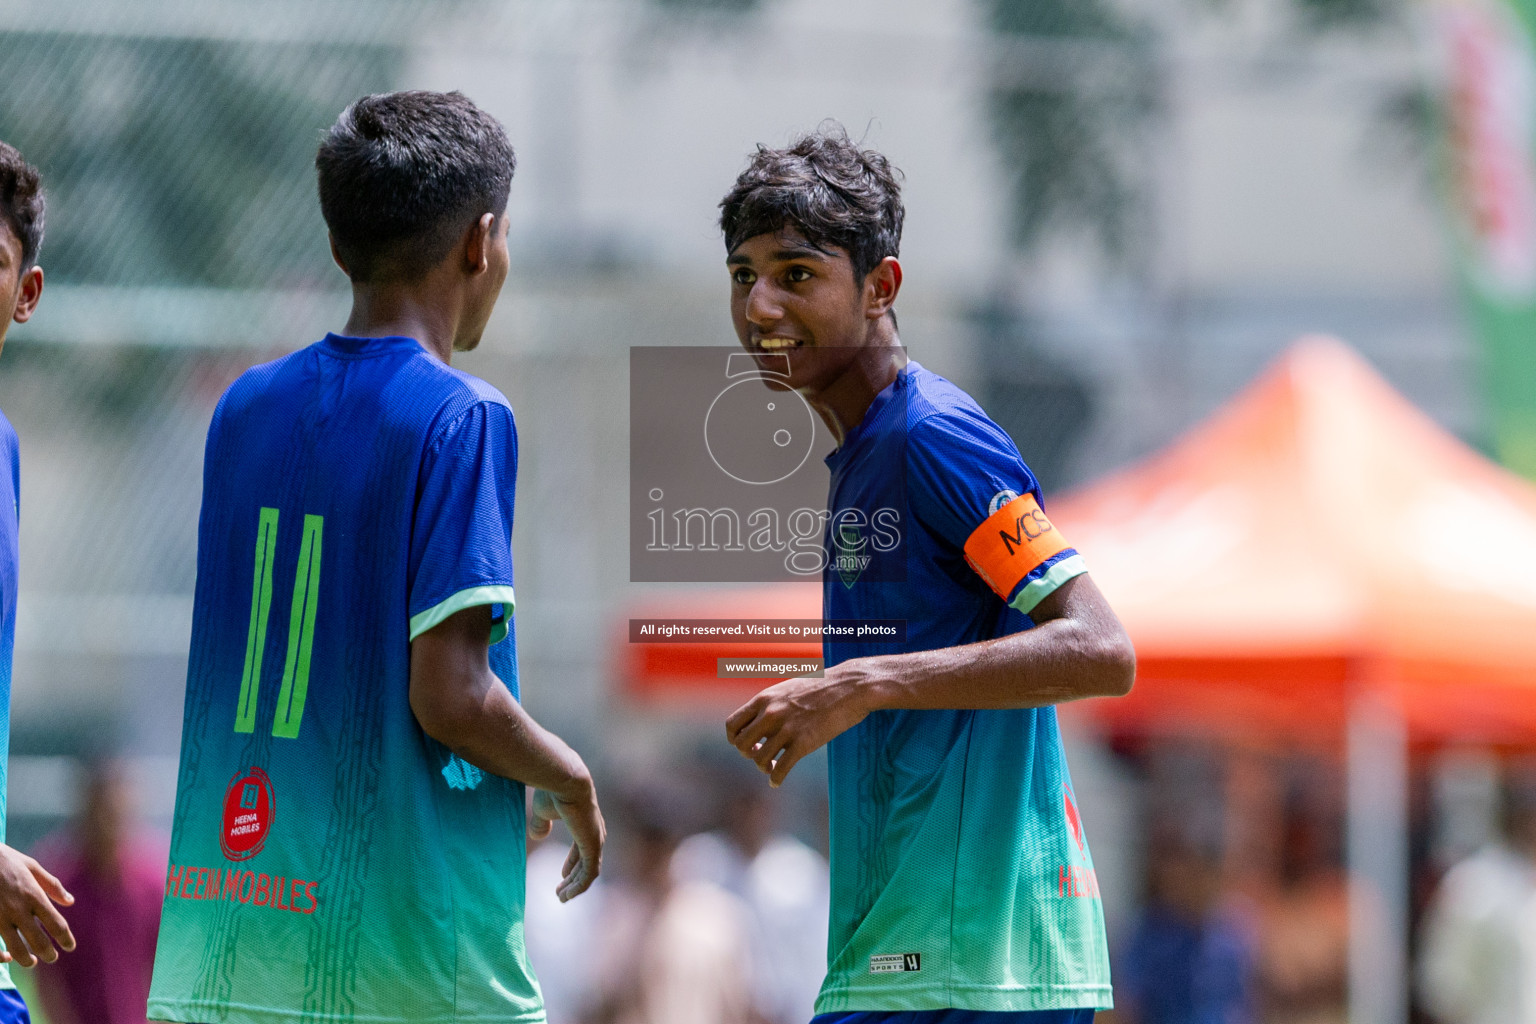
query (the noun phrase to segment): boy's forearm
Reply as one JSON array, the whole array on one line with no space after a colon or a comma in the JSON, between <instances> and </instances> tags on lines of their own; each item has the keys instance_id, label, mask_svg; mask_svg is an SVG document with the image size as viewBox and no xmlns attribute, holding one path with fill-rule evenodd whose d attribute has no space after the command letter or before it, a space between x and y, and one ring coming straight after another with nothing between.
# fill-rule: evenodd
<instances>
[{"instance_id":1,"label":"boy's forearm","mask_svg":"<svg viewBox=\"0 0 1536 1024\"><path fill-rule=\"evenodd\" d=\"M489 607L480 606L462 610L412 641L410 705L424 731L468 762L488 772L547 791L564 800L577 800L592 795L591 777L583 761L567 744L534 721L489 666L486 641L491 624Z\"/></svg>"},{"instance_id":2,"label":"boy's forearm","mask_svg":"<svg viewBox=\"0 0 1536 1024\"><path fill-rule=\"evenodd\" d=\"M1087 697L1122 695L1130 690L1135 672L1135 653L1127 634L1094 585L1083 576L1067 582L1037 608L1037 624L1033 629L986 641L944 649L857 658L837 665L820 678L796 677L767 687L732 714L726 724L728 740L779 784L796 762L862 721L871 712L889 709L979 710L1038 707Z\"/></svg>"},{"instance_id":3,"label":"boy's forearm","mask_svg":"<svg viewBox=\"0 0 1536 1024\"><path fill-rule=\"evenodd\" d=\"M493 677L477 706L467 706L451 718L438 724L434 737L467 761L491 773L547 791L564 800L579 800L591 794L591 777L583 761L562 739L539 725L513 697L500 681Z\"/></svg>"},{"instance_id":4,"label":"boy's forearm","mask_svg":"<svg viewBox=\"0 0 1536 1024\"><path fill-rule=\"evenodd\" d=\"M988 641L928 651L867 657L841 666L850 686L850 698L867 711L886 709L995 709L1046 706L1088 697L1120 695L1129 687L1134 657L1120 635L1098 636L1073 621L1056 620L1027 631Z\"/></svg>"}]
</instances>

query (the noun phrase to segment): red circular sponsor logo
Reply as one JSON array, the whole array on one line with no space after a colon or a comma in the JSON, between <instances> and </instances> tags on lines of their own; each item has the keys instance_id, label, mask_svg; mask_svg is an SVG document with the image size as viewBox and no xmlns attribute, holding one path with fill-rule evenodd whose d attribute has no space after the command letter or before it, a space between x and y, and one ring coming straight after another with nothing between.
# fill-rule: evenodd
<instances>
[{"instance_id":1,"label":"red circular sponsor logo","mask_svg":"<svg viewBox=\"0 0 1536 1024\"><path fill-rule=\"evenodd\" d=\"M228 787L224 801L220 844L227 859L238 861L247 859L260 852L269 833L275 814L273 792L269 777L259 768L254 767L237 774Z\"/></svg>"},{"instance_id":2,"label":"red circular sponsor logo","mask_svg":"<svg viewBox=\"0 0 1536 1024\"><path fill-rule=\"evenodd\" d=\"M1085 843L1081 819L1070 789L1063 787L1064 797L1064 803L1067 821L1073 838L1080 851L1086 852Z\"/></svg>"}]
</instances>

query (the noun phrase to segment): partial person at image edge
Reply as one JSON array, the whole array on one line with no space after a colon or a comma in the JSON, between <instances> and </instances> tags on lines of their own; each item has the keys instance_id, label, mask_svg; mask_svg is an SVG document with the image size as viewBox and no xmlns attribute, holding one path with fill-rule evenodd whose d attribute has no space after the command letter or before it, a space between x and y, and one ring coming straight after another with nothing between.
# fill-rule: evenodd
<instances>
[{"instance_id":1,"label":"partial person at image edge","mask_svg":"<svg viewBox=\"0 0 1536 1024\"><path fill-rule=\"evenodd\" d=\"M1536 1020L1536 771L1527 765L1513 773L1504 786L1500 827L1495 838L1450 868L1438 886L1422 920L1417 982L1425 1007L1441 1024L1506 1024Z\"/></svg>"},{"instance_id":2,"label":"partial person at image edge","mask_svg":"<svg viewBox=\"0 0 1536 1024\"><path fill-rule=\"evenodd\" d=\"M10 421L0 412L0 943L0 1024L28 1024L29 1012L14 986L7 964L14 962L23 968L56 961L60 950L74 950L75 938L54 903L69 907L74 898L38 861L4 844L4 800L10 731L10 698L18 594L19 476L19 441ZM26 323L35 312L43 290L44 271L36 263L44 232L45 205L39 173L12 146L0 141L0 348L11 322Z\"/></svg>"}]
</instances>

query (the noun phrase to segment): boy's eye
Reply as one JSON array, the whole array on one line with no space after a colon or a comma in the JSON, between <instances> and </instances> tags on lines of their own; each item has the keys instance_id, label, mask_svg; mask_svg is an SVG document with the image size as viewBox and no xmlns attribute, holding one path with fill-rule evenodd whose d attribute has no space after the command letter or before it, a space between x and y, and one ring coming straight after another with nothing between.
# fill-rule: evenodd
<instances>
[{"instance_id":1,"label":"boy's eye","mask_svg":"<svg viewBox=\"0 0 1536 1024\"><path fill-rule=\"evenodd\" d=\"M732 273L732 278L735 283L742 285L751 285L755 280L755 275L750 269L743 267L738 267Z\"/></svg>"},{"instance_id":2,"label":"boy's eye","mask_svg":"<svg viewBox=\"0 0 1536 1024\"><path fill-rule=\"evenodd\" d=\"M790 281L796 283L807 281L813 276L808 268L797 266L789 269L787 276Z\"/></svg>"}]
</instances>

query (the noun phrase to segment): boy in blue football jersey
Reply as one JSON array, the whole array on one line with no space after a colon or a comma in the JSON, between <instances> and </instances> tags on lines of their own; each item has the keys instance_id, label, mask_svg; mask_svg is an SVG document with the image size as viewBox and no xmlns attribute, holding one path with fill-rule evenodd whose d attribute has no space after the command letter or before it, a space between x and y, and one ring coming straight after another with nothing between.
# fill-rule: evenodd
<instances>
[{"instance_id":1,"label":"boy in blue football jersey","mask_svg":"<svg viewBox=\"0 0 1536 1024\"><path fill-rule=\"evenodd\" d=\"M320 200L336 262L351 279L353 307L343 331L242 375L221 398L208 431L190 657L171 857L149 1009L152 1019L256 1024L290 1021L543 1022L544 1007L523 943L525 785L536 789L526 831L539 836L561 817L575 837L557 893L563 901L584 892L598 873L605 832L591 777L580 756L524 712L518 700L511 537L518 446L511 407L494 387L449 365L454 353L477 346L509 269L506 208L516 159L501 125L459 93L406 92L362 97L339 116L316 154Z\"/></svg>"},{"instance_id":2,"label":"boy in blue football jersey","mask_svg":"<svg viewBox=\"0 0 1536 1024\"><path fill-rule=\"evenodd\" d=\"M17 435L8 420L0 412L0 936L5 948L0 953L0 1024L23 1024L29 1019L27 1009L15 989L6 966L10 961L25 967L58 959L55 943L64 950L74 949L74 938L54 903L67 906L74 901L58 880L40 866L37 861L4 844L6 762L9 742L10 697L18 580L19 461ZM35 263L44 230L44 202L39 173L11 146L0 141L0 349L10 324L27 322L35 311L43 288L43 271Z\"/></svg>"},{"instance_id":3,"label":"boy in blue football jersey","mask_svg":"<svg viewBox=\"0 0 1536 1024\"><path fill-rule=\"evenodd\" d=\"M1078 556L1045 515L1040 489L1011 439L959 388L906 357L892 310L903 280L897 256L904 213L896 172L883 156L828 128L778 151L761 146L721 204L735 330L748 352L789 357L790 382L822 417L839 445L827 459L831 474L823 614L830 620L903 620L905 643L827 640L825 677L790 679L767 688L729 717L728 739L778 784L804 755L829 744L832 894L828 974L817 1003L817 1024L1079 1024L1110 1003L1108 960L1098 888L1057 730L1055 703L1128 691L1135 671L1132 645ZM893 547L870 529L895 522L901 539Z\"/></svg>"}]
</instances>

